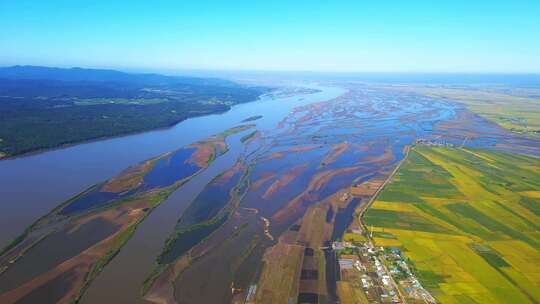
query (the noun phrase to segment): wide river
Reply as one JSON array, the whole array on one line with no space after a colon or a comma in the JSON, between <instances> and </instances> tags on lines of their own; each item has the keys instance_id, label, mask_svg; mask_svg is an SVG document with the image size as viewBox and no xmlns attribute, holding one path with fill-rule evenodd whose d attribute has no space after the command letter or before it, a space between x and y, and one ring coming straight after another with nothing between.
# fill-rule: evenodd
<instances>
[{"instance_id":1,"label":"wide river","mask_svg":"<svg viewBox=\"0 0 540 304\"><path fill-rule=\"evenodd\" d=\"M254 102L237 105L225 113L193 118L183 121L171 128L87 143L28 156L0 161L0 249L6 245L37 219L67 199L96 183L108 179L127 167L149 158L178 148L217 133L241 123L243 119L255 115L263 115L262 119L255 121L258 129L272 128L289 113L293 107L334 98L342 94L345 90L335 87L324 87L312 86L322 92L289 97L275 98L266 95Z\"/></svg>"},{"instance_id":2,"label":"wide river","mask_svg":"<svg viewBox=\"0 0 540 304\"><path fill-rule=\"evenodd\" d=\"M375 177L384 179L405 154L405 148L417 139L438 140L455 144L540 155L539 142L505 130L449 101L391 91L375 90L370 88L342 83L342 87L309 85L321 91L313 94L300 94L288 97L264 96L256 101L235 106L228 112L189 119L170 128L133 135L92 142L0 162L0 247L4 246L36 220L66 200L94 184L108 179L129 166L166 152L172 151L244 123L245 118L258 115L263 117L252 122L261 133L259 145L248 146L247 154L240 139L255 129L250 129L227 137L228 152L216 158L207 169L176 190L151 213L137 228L133 236L90 285L81 299L81 303L146 303L141 297L141 287L181 215L208 183L221 173L232 167L239 157L247 163L254 158L266 160L252 163L251 182L259 181L271 171L276 181L300 167L293 180L270 192L262 188L248 190L241 205L247 209L257 208L259 216L272 219L272 225L268 230L271 235L279 235L302 216L303 208L343 188ZM215 269L215 259L198 259L198 266L174 282L175 290L204 290L205 296L189 302L220 302L230 291L229 280L221 280L219 275L231 272L226 267L208 276L207 271ZM218 255L221 265L233 265L235 261L233 248L246 240L238 237L227 249L228 255ZM340 173L325 181L323 186L306 192L319 171ZM352 218L353 207L339 212L345 218L337 221L333 239L344 229ZM327 161L327 154L335 150L343 143L348 152ZM32 292L30 299L46 299L49 289L39 288ZM302 207L289 207L289 202L303 191L308 193L302 197ZM297 147L316 147L278 157L272 157L275 153L289 151ZM259 204L269 192L271 204ZM268 244L260 241L260 255ZM302 106L328 100L333 101L306 107ZM41 255L32 262L40 264L44 261ZM19 274L28 275L26 269L20 267ZM279 216L275 216L279 211L286 210ZM13 276L6 281L13 283ZM36 269L33 264L28 269Z\"/></svg>"}]
</instances>

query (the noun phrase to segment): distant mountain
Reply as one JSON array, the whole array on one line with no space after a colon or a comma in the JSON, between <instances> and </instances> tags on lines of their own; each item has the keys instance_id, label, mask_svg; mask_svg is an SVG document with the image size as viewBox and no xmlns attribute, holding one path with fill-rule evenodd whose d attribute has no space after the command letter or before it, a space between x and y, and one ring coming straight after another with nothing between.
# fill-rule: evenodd
<instances>
[{"instance_id":1,"label":"distant mountain","mask_svg":"<svg viewBox=\"0 0 540 304\"><path fill-rule=\"evenodd\" d=\"M227 80L215 78L206 78L175 76L168 76L157 74L133 74L113 70L101 69L90 69L74 67L75 68L63 68L36 66L24 66L18 65L10 67L0 67L0 78L14 80L53 80L71 82L100 82L133 83L149 85L165 85L178 84L224 86L238 86L238 84Z\"/></svg>"}]
</instances>

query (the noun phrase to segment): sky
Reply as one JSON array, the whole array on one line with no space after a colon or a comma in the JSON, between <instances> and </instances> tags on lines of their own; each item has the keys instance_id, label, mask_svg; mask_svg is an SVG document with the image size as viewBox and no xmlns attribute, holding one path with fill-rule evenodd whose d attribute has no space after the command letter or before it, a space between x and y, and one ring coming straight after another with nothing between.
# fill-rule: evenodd
<instances>
[{"instance_id":1,"label":"sky","mask_svg":"<svg viewBox=\"0 0 540 304\"><path fill-rule=\"evenodd\" d=\"M0 0L0 65L41 65L67 67L71 66L145 70L261 70L286 71L377 72L455 72L478 73L540 73L540 1L504 0L452 0L431 1L401 0L371 0L337 1L315 0L188 1L52 0Z\"/></svg>"}]
</instances>

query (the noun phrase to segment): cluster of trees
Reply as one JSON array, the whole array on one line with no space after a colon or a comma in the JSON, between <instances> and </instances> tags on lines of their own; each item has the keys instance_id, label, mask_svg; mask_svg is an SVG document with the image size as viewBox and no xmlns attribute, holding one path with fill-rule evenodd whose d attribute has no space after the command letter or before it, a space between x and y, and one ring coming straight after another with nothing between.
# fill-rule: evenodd
<instances>
[{"instance_id":1,"label":"cluster of trees","mask_svg":"<svg viewBox=\"0 0 540 304\"><path fill-rule=\"evenodd\" d=\"M106 70L64 69L56 69L33 67L0 68L0 151L10 156L30 152L34 150L51 148L93 139L102 138L170 126L190 117L226 111L232 105L254 100L269 89L257 87L245 87L225 80L196 78L173 77L151 74L135 75ZM129 102L116 103L113 99L122 99ZM130 104L129 100L137 100L136 104ZM81 105L80 100L85 100L85 105ZM104 102L108 99L112 99L110 103ZM90 101L95 100L99 101L94 104ZM156 99L164 101L156 103Z\"/></svg>"}]
</instances>

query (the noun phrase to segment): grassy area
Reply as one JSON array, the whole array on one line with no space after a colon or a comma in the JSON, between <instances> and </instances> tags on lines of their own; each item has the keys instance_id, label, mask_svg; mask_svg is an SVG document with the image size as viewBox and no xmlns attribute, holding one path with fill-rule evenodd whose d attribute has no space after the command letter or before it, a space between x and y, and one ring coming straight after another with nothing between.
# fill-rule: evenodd
<instances>
[{"instance_id":1,"label":"grassy area","mask_svg":"<svg viewBox=\"0 0 540 304\"><path fill-rule=\"evenodd\" d=\"M255 302L264 304L281 303L286 303L297 297L298 289L298 278L300 274L304 250L304 246L286 244L280 242L265 253L264 264L259 280Z\"/></svg>"},{"instance_id":2,"label":"grassy area","mask_svg":"<svg viewBox=\"0 0 540 304\"><path fill-rule=\"evenodd\" d=\"M78 291L74 301L76 303L81 299L83 294L87 290L91 283L99 274L110 261L118 254L120 250L127 242L131 238L134 233L138 223L137 223L127 227L127 228L116 236L113 243L111 247L104 256L100 257L95 263L87 274L82 288Z\"/></svg>"},{"instance_id":3,"label":"grassy area","mask_svg":"<svg viewBox=\"0 0 540 304\"><path fill-rule=\"evenodd\" d=\"M243 143L245 142L254 136L259 132L257 131L253 131L248 134L241 137L240 141Z\"/></svg>"},{"instance_id":4,"label":"grassy area","mask_svg":"<svg viewBox=\"0 0 540 304\"><path fill-rule=\"evenodd\" d=\"M74 102L75 105L83 106L87 106L103 104L114 104L135 105L140 105L157 104L161 103L170 102L170 100L163 98L89 98L87 99L75 99Z\"/></svg>"},{"instance_id":5,"label":"grassy area","mask_svg":"<svg viewBox=\"0 0 540 304\"><path fill-rule=\"evenodd\" d=\"M230 128L226 130L219 134L225 137L230 136L235 134L246 130L255 126L256 125L251 124L247 124L245 125L241 125Z\"/></svg>"},{"instance_id":6,"label":"grassy area","mask_svg":"<svg viewBox=\"0 0 540 304\"><path fill-rule=\"evenodd\" d=\"M440 303L540 303L540 159L519 155L459 148L427 147L414 147L408 158L365 215L364 221L369 227L373 226L375 244L383 246L400 246L414 264L418 277Z\"/></svg>"},{"instance_id":7,"label":"grassy area","mask_svg":"<svg viewBox=\"0 0 540 304\"><path fill-rule=\"evenodd\" d=\"M366 297L358 278L358 280L351 282L341 281L337 281L337 292L339 296L340 303L345 304L368 304L369 302Z\"/></svg>"},{"instance_id":8,"label":"grassy area","mask_svg":"<svg viewBox=\"0 0 540 304\"><path fill-rule=\"evenodd\" d=\"M269 89L242 86L229 81L214 79L184 78L155 75L151 76L128 74L112 71L81 69L58 69L42 67L16 67L14 68L0 68L0 154L0 158L9 157L34 151L75 144L83 141L94 140L172 126L188 118L204 115L225 112L233 105L255 100ZM34 72L28 70L40 70L38 78Z\"/></svg>"},{"instance_id":9,"label":"grassy area","mask_svg":"<svg viewBox=\"0 0 540 304\"><path fill-rule=\"evenodd\" d=\"M248 122L258 120L262 118L264 116L260 115L253 115L255 116L251 116L243 120L242 122Z\"/></svg>"},{"instance_id":10,"label":"grassy area","mask_svg":"<svg viewBox=\"0 0 540 304\"><path fill-rule=\"evenodd\" d=\"M540 99L504 94L499 92L474 88L461 88L429 87L407 87L399 87L399 90L409 91L436 98L446 98L460 102L467 106L468 109L505 128L515 132L527 134L534 137L540 137ZM396 87L391 88L396 89Z\"/></svg>"},{"instance_id":11,"label":"grassy area","mask_svg":"<svg viewBox=\"0 0 540 304\"><path fill-rule=\"evenodd\" d=\"M366 241L366 237L363 236L363 235L355 233L349 233L345 232L343 237L343 241L354 242L359 243L364 242Z\"/></svg>"}]
</instances>

